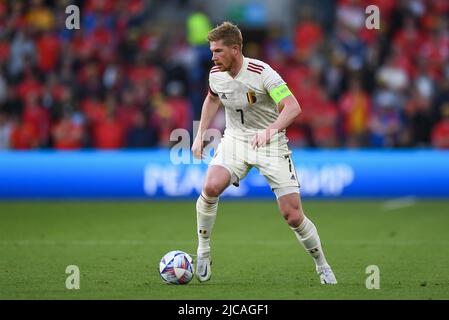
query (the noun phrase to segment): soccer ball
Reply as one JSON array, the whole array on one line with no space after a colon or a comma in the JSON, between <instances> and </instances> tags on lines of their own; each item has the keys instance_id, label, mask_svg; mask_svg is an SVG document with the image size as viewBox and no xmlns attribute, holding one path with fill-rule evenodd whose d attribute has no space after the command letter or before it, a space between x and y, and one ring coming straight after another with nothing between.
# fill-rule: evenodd
<instances>
[{"instance_id":1,"label":"soccer ball","mask_svg":"<svg viewBox=\"0 0 449 320\"><path fill-rule=\"evenodd\" d=\"M171 251L164 255L159 264L159 269L160 275L163 281L169 284L185 284L189 283L192 279L194 274L194 269L193 260L190 255L184 252L179 250L174 250L176 251Z\"/></svg>"}]
</instances>

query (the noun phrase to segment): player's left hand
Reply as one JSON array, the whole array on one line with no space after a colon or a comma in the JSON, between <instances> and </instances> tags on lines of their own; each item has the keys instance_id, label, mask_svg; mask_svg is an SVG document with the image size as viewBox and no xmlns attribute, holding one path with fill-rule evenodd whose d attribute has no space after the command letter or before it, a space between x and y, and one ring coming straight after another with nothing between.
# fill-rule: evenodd
<instances>
[{"instance_id":1,"label":"player's left hand","mask_svg":"<svg viewBox=\"0 0 449 320\"><path fill-rule=\"evenodd\" d=\"M276 130L271 129L265 129L265 130L258 132L253 138L251 142L251 145L253 148L254 149L265 146L266 145L270 142L271 137L276 133Z\"/></svg>"}]
</instances>

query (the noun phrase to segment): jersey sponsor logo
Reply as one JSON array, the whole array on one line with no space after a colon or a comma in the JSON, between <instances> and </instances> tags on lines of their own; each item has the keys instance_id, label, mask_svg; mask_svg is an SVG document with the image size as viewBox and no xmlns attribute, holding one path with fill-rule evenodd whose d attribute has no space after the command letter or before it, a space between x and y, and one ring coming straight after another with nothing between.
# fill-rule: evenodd
<instances>
[{"instance_id":1,"label":"jersey sponsor logo","mask_svg":"<svg viewBox=\"0 0 449 320\"><path fill-rule=\"evenodd\" d=\"M246 93L247 99L249 104L254 104L257 100L256 95L254 91L251 90Z\"/></svg>"}]
</instances>

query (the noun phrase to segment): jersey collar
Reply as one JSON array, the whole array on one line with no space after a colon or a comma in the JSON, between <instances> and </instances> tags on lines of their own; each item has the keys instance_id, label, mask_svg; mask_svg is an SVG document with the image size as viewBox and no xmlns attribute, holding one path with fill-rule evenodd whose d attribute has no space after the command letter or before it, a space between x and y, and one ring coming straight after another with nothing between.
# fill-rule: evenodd
<instances>
[{"instance_id":1,"label":"jersey collar","mask_svg":"<svg viewBox=\"0 0 449 320\"><path fill-rule=\"evenodd\" d=\"M249 59L244 56L243 57L243 62L241 68L235 77L233 78L234 80L239 78L247 68L248 67ZM229 76L232 78L230 75Z\"/></svg>"}]
</instances>

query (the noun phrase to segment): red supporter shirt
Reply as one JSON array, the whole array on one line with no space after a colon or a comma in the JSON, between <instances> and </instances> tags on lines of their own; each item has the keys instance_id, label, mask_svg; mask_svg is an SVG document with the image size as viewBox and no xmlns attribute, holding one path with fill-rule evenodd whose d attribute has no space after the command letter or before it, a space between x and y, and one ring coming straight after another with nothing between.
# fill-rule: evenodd
<instances>
[{"instance_id":1,"label":"red supporter shirt","mask_svg":"<svg viewBox=\"0 0 449 320\"><path fill-rule=\"evenodd\" d=\"M60 52L60 43L58 39L55 35L48 34L44 34L37 42L38 62L37 61L38 66L41 70L45 72L49 72L55 68L57 63Z\"/></svg>"},{"instance_id":2,"label":"red supporter shirt","mask_svg":"<svg viewBox=\"0 0 449 320\"><path fill-rule=\"evenodd\" d=\"M316 46L318 42L322 40L322 32L320 26L313 22L305 22L298 25L295 32L295 47L301 51L307 51L311 49Z\"/></svg>"},{"instance_id":3,"label":"red supporter shirt","mask_svg":"<svg viewBox=\"0 0 449 320\"><path fill-rule=\"evenodd\" d=\"M94 100L95 99L86 99L81 102L81 108L82 110L89 122L94 123L100 122L106 118L107 112L105 104L103 102Z\"/></svg>"},{"instance_id":4,"label":"red supporter shirt","mask_svg":"<svg viewBox=\"0 0 449 320\"><path fill-rule=\"evenodd\" d=\"M341 111L344 115L344 126L346 134L356 134L363 133L367 128L368 123L369 119L370 111L369 99L367 94L363 92L356 93L354 92L348 92L342 96L340 104Z\"/></svg>"},{"instance_id":5,"label":"red supporter shirt","mask_svg":"<svg viewBox=\"0 0 449 320\"><path fill-rule=\"evenodd\" d=\"M172 111L171 114L173 128L188 128L191 122L190 109L190 105L187 99L183 97L172 97L167 99L167 103L170 107Z\"/></svg>"},{"instance_id":6,"label":"red supporter shirt","mask_svg":"<svg viewBox=\"0 0 449 320\"><path fill-rule=\"evenodd\" d=\"M139 113L139 111L136 107L130 106L121 106L117 108L117 118L119 122L123 125L123 129L126 131L134 124L135 120L134 120Z\"/></svg>"},{"instance_id":7,"label":"red supporter shirt","mask_svg":"<svg viewBox=\"0 0 449 320\"><path fill-rule=\"evenodd\" d=\"M115 119L106 119L102 121L95 125L94 130L94 147L101 149L116 149L120 148L124 146L124 132L123 127L119 121Z\"/></svg>"},{"instance_id":8,"label":"red supporter shirt","mask_svg":"<svg viewBox=\"0 0 449 320\"><path fill-rule=\"evenodd\" d=\"M11 134L11 148L19 150L25 150L34 148L38 146L38 140L37 133L34 127L29 123L22 123L13 127Z\"/></svg>"},{"instance_id":9,"label":"red supporter shirt","mask_svg":"<svg viewBox=\"0 0 449 320\"><path fill-rule=\"evenodd\" d=\"M40 82L34 79L30 78L27 78L19 84L16 88L17 95L22 99L23 99L29 95L34 93L35 94L39 97L42 95L43 91L43 87Z\"/></svg>"},{"instance_id":10,"label":"red supporter shirt","mask_svg":"<svg viewBox=\"0 0 449 320\"><path fill-rule=\"evenodd\" d=\"M445 119L447 120L443 120L436 124L432 131L431 137L432 139L432 145L437 148L445 149L449 149L449 119Z\"/></svg>"},{"instance_id":11,"label":"red supporter shirt","mask_svg":"<svg viewBox=\"0 0 449 320\"><path fill-rule=\"evenodd\" d=\"M322 103L318 104L314 111L314 114L312 122L313 126L313 136L316 141L322 141L331 140L336 137L336 125L338 118L338 112L337 108L335 104L329 101L323 101Z\"/></svg>"},{"instance_id":12,"label":"red supporter shirt","mask_svg":"<svg viewBox=\"0 0 449 320\"><path fill-rule=\"evenodd\" d=\"M10 51L10 47L9 43L5 41L1 41L0 44L0 62L5 62L9 57Z\"/></svg>"},{"instance_id":13,"label":"red supporter shirt","mask_svg":"<svg viewBox=\"0 0 449 320\"><path fill-rule=\"evenodd\" d=\"M56 124L55 124L52 130L53 141L54 143L54 148L60 150L68 150L79 149L82 147L83 125L74 123L69 119L63 119Z\"/></svg>"},{"instance_id":14,"label":"red supporter shirt","mask_svg":"<svg viewBox=\"0 0 449 320\"><path fill-rule=\"evenodd\" d=\"M24 110L22 117L24 123L29 124L33 127L37 135L40 142L45 142L49 138L50 130L50 118L48 110L38 105L27 105Z\"/></svg>"}]
</instances>

